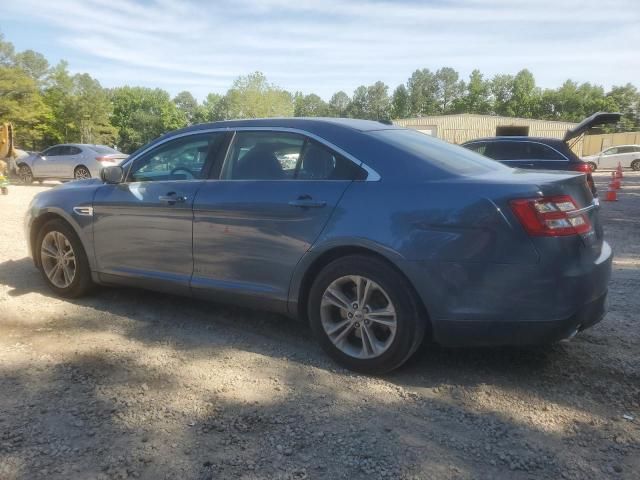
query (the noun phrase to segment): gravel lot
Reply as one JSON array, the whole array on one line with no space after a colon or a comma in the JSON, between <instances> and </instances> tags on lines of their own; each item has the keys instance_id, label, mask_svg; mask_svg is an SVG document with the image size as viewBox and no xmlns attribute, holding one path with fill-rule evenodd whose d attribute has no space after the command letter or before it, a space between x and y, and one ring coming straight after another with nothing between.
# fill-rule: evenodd
<instances>
[{"instance_id":1,"label":"gravel lot","mask_svg":"<svg viewBox=\"0 0 640 480\"><path fill-rule=\"evenodd\" d=\"M0 198L0 479L163 479L281 479L467 478L506 479L555 478L640 478L640 174L627 173L617 203L604 203L601 213L616 257L610 293L610 312L603 322L567 343L536 349L489 349L453 350L427 346L401 370L380 378L355 375L336 366L317 348L306 326L278 316L141 291L103 288L88 298L68 302L52 296L26 254L21 218L33 194L50 187L11 187L9 196ZM602 192L607 173L596 174Z\"/></svg>"}]
</instances>

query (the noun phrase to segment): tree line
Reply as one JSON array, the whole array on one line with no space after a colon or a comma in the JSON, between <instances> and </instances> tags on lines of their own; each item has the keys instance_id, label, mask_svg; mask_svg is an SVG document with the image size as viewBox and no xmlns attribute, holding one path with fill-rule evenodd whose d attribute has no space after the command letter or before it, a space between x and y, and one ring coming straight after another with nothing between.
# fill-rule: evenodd
<instances>
[{"instance_id":1,"label":"tree line","mask_svg":"<svg viewBox=\"0 0 640 480\"><path fill-rule=\"evenodd\" d=\"M64 60L52 67L42 54L31 50L16 52L14 46L0 34L0 122L9 121L15 125L16 143L23 149L37 150L56 143L73 142L115 145L124 152L130 152L165 132L196 123L236 118L304 116L346 117L382 120L444 114L469 113L578 122L595 111L620 111L624 117L618 128L625 130L640 130L640 91L632 84L614 86L607 91L601 86L568 80L556 89L543 89L537 86L533 74L525 69L514 75L500 74L487 79L479 70L474 70L466 81L452 68L444 67L434 71L424 68L415 71L408 80L391 91L388 85L380 81L368 86L358 86L351 95L339 90L326 101L314 93L290 92L273 84L260 72L238 77L224 95L211 93L200 103L189 91L182 91L173 97L163 89L131 86L103 88L98 81L86 73L71 75Z\"/></svg>"}]
</instances>

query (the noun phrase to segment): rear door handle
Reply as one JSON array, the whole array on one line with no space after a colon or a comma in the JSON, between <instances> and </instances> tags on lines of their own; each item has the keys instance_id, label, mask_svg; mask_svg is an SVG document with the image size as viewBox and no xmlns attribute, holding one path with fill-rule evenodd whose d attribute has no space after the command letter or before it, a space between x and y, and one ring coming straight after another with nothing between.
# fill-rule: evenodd
<instances>
[{"instance_id":1,"label":"rear door handle","mask_svg":"<svg viewBox=\"0 0 640 480\"><path fill-rule=\"evenodd\" d=\"M159 202L165 203L169 205L173 205L177 203L182 203L186 202L187 198L186 196L178 195L174 192L170 192L166 195L162 195L158 197Z\"/></svg>"},{"instance_id":2,"label":"rear door handle","mask_svg":"<svg viewBox=\"0 0 640 480\"><path fill-rule=\"evenodd\" d=\"M326 206L326 201L321 201L313 200L310 196L306 195L302 195L298 199L287 202L291 206L303 208L321 208Z\"/></svg>"}]
</instances>

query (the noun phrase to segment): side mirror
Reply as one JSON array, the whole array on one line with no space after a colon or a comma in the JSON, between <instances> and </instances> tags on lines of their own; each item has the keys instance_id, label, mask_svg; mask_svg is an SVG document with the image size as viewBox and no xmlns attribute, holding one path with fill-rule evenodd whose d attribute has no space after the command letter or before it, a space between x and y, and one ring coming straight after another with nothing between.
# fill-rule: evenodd
<instances>
[{"instance_id":1,"label":"side mirror","mask_svg":"<svg viewBox=\"0 0 640 480\"><path fill-rule=\"evenodd\" d=\"M108 184L116 184L121 183L123 179L124 171L122 167L118 166L109 166L101 169L100 174L102 181Z\"/></svg>"}]
</instances>

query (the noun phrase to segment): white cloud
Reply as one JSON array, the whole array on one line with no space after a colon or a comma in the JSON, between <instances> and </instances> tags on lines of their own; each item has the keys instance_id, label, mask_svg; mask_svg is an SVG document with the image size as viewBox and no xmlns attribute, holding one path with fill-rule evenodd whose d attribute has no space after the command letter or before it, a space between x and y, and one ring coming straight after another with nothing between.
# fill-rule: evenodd
<instances>
[{"instance_id":1,"label":"white cloud","mask_svg":"<svg viewBox=\"0 0 640 480\"><path fill-rule=\"evenodd\" d=\"M140 83L160 86L174 92L187 88L202 98L210 91L224 91L235 76L261 69L271 81L291 90L315 91L326 98L339 88L350 92L358 85L383 80L393 88L418 68L452 66L465 76L475 67L489 75L530 68L542 86L554 86L566 78L609 85L636 81L640 73L640 59L635 48L640 42L640 12L636 0L594 1L461 0L450 2L335 0L224 0L216 2L177 0L59 0L44 3L37 0L11 0L4 12L16 21L26 17L51 32L51 42L72 50L79 58L70 58L109 86Z\"/></svg>"}]
</instances>

